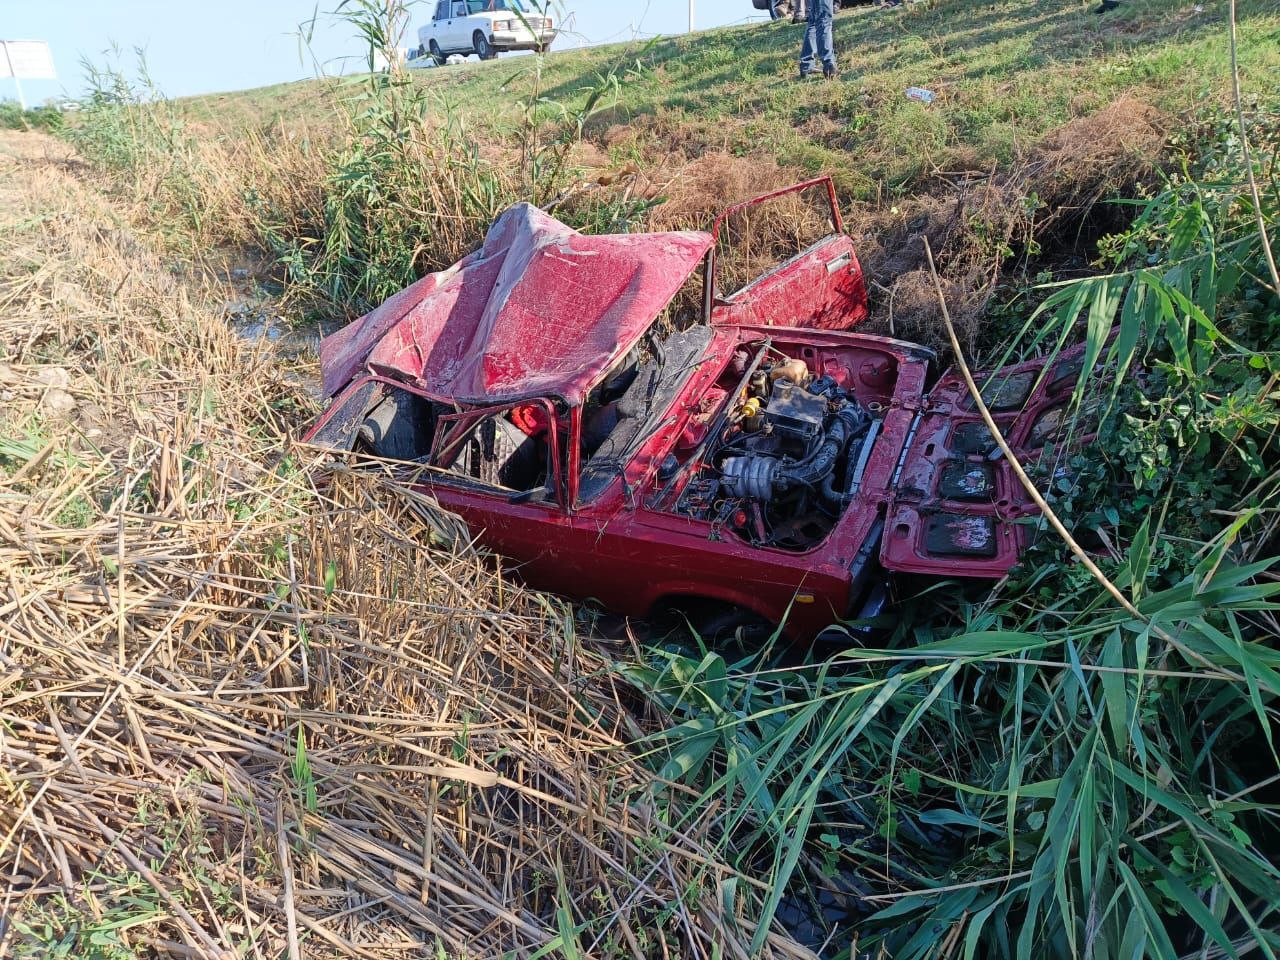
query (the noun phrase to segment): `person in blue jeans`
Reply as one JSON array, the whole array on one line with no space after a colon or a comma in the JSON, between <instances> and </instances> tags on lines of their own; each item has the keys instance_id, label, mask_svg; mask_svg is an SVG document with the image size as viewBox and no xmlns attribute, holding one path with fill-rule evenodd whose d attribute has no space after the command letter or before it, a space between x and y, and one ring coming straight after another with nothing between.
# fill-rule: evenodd
<instances>
[{"instance_id":1,"label":"person in blue jeans","mask_svg":"<svg viewBox=\"0 0 1280 960\"><path fill-rule=\"evenodd\" d=\"M800 76L803 80L814 71L816 66L815 57L821 60L824 78L834 78L838 72L833 47L833 0L807 0L807 23L799 65Z\"/></svg>"}]
</instances>

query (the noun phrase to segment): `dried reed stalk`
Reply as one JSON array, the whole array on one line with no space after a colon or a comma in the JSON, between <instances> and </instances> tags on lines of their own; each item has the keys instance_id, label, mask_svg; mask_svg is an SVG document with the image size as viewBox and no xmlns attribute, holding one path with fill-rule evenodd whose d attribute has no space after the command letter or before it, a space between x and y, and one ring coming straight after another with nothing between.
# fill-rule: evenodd
<instances>
[{"instance_id":1,"label":"dried reed stalk","mask_svg":"<svg viewBox=\"0 0 1280 960\"><path fill-rule=\"evenodd\" d=\"M576 635L561 603L506 583L451 516L386 474L327 465L286 439L314 407L276 356L234 336L215 308L223 290L176 275L130 228L127 212L77 177L75 164L51 141L29 135L0 136L0 330L5 396L0 435L17 438L0 456L0 871L7 891L0 923L0 955L38 951L39 926L107 935L138 956L277 956L294 947L305 957L527 956L562 937L583 956L745 956L759 885L721 862L714 814L677 834L664 828L672 801L626 746L638 723L626 710L606 660ZM774 935L767 956L809 956L803 948ZM55 414L47 399L60 389L73 403Z\"/></svg>"}]
</instances>

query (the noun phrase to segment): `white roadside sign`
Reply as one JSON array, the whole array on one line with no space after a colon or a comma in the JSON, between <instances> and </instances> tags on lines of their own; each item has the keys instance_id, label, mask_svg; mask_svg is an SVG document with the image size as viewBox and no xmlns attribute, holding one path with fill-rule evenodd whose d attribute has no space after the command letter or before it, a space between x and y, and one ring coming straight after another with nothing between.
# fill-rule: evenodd
<instances>
[{"instance_id":1,"label":"white roadside sign","mask_svg":"<svg viewBox=\"0 0 1280 960\"><path fill-rule=\"evenodd\" d=\"M14 77L20 79L56 79L56 72L48 43L41 41L0 41L0 45L4 48L4 56L0 58L0 77Z\"/></svg>"},{"instance_id":2,"label":"white roadside sign","mask_svg":"<svg viewBox=\"0 0 1280 960\"><path fill-rule=\"evenodd\" d=\"M49 80L56 79L56 73L50 49L47 43L43 41L13 40L0 40L0 78L13 78L17 87L18 97L21 105L26 109L20 82L23 79L34 79Z\"/></svg>"}]
</instances>

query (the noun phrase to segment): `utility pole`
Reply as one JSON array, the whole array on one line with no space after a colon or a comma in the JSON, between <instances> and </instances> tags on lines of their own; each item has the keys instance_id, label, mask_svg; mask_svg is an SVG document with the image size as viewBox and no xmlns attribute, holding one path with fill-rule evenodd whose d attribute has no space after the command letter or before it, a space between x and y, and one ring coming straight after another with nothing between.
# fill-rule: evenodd
<instances>
[{"instance_id":1,"label":"utility pole","mask_svg":"<svg viewBox=\"0 0 1280 960\"><path fill-rule=\"evenodd\" d=\"M695 29L695 0L689 0L688 19L688 32L692 33Z\"/></svg>"}]
</instances>

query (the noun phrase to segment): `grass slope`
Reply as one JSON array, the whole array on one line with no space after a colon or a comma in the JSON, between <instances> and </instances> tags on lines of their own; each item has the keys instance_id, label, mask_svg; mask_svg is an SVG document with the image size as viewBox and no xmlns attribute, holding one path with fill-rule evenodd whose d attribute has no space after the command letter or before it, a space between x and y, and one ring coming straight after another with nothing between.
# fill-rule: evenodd
<instances>
[{"instance_id":1,"label":"grass slope","mask_svg":"<svg viewBox=\"0 0 1280 960\"><path fill-rule=\"evenodd\" d=\"M782 165L835 174L847 197L869 199L905 192L935 169L983 169L1010 161L1022 147L1069 120L1130 94L1176 115L1225 97L1230 80L1224 4L1161 0L1133 0L1117 13L1098 18L1079 0L1028 3L1011 0L926 0L891 13L864 6L838 14L834 36L844 75L835 83L795 79L801 27L781 23L748 25L659 40L650 46L612 45L556 53L546 59L541 74L542 96L557 104L579 104L599 73L628 58L641 62L612 105L592 117L587 136L611 150L613 161L648 160L673 152L692 158L710 149L774 156ZM521 109L513 93L533 86L533 58L511 58L416 74L472 124L478 138L502 140L517 128ZM339 81L310 81L183 101L192 118L231 130L274 123L323 125L336 115L332 100L347 88ZM1278 102L1274 78L1280 71L1280 5L1273 0L1245 0L1239 4L1241 69L1246 91L1265 102ZM903 96L911 84L931 88L940 97L928 107Z\"/></svg>"}]
</instances>

